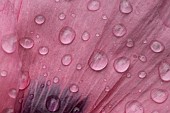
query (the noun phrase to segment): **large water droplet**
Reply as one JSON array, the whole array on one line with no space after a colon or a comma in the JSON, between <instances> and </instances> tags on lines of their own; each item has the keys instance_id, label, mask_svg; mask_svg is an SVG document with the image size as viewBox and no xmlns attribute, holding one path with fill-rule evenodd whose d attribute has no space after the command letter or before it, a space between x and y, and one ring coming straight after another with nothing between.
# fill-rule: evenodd
<instances>
[{"instance_id":1,"label":"large water droplet","mask_svg":"<svg viewBox=\"0 0 170 113\"><path fill-rule=\"evenodd\" d=\"M23 72L20 80L19 89L23 90L24 89L28 87L30 83L30 79L29 72L25 71L26 72Z\"/></svg>"},{"instance_id":2,"label":"large water droplet","mask_svg":"<svg viewBox=\"0 0 170 113\"><path fill-rule=\"evenodd\" d=\"M46 108L49 110L47 111L53 112L57 112L55 111L59 110L60 105L60 101L58 97L53 95L51 96L49 96L46 101Z\"/></svg>"},{"instance_id":3,"label":"large water droplet","mask_svg":"<svg viewBox=\"0 0 170 113\"><path fill-rule=\"evenodd\" d=\"M17 39L15 34L9 34L11 35L4 36L4 38L2 40L1 46L3 50L7 53L14 53L16 49L17 45Z\"/></svg>"},{"instance_id":4,"label":"large water droplet","mask_svg":"<svg viewBox=\"0 0 170 113\"><path fill-rule=\"evenodd\" d=\"M147 74L145 71L140 71L138 74L139 78L143 79L144 78L148 75Z\"/></svg>"},{"instance_id":5,"label":"large water droplet","mask_svg":"<svg viewBox=\"0 0 170 113\"><path fill-rule=\"evenodd\" d=\"M131 3L130 4L129 0L121 0L119 7L120 11L123 13L127 14L132 12L133 10Z\"/></svg>"},{"instance_id":6,"label":"large water droplet","mask_svg":"<svg viewBox=\"0 0 170 113\"><path fill-rule=\"evenodd\" d=\"M154 40L156 41L152 41L150 45L151 50L156 53L162 52L163 51L165 47L164 46L161 42Z\"/></svg>"},{"instance_id":7,"label":"large water droplet","mask_svg":"<svg viewBox=\"0 0 170 113\"><path fill-rule=\"evenodd\" d=\"M34 44L34 41L30 38L27 37L20 39L19 44L20 42L20 44L23 48L28 49L32 48Z\"/></svg>"},{"instance_id":8,"label":"large water droplet","mask_svg":"<svg viewBox=\"0 0 170 113\"><path fill-rule=\"evenodd\" d=\"M86 41L89 40L90 36L90 33L86 31L84 33L83 31L82 38L81 36L82 40Z\"/></svg>"},{"instance_id":9,"label":"large water droplet","mask_svg":"<svg viewBox=\"0 0 170 113\"><path fill-rule=\"evenodd\" d=\"M130 60L128 58L124 57L119 57L121 58L117 58L114 62L114 67L116 71L121 73L122 72L128 71L126 70L129 68L130 64Z\"/></svg>"},{"instance_id":10,"label":"large water droplet","mask_svg":"<svg viewBox=\"0 0 170 113\"><path fill-rule=\"evenodd\" d=\"M167 100L168 96L168 92L166 90L162 89L161 89L156 88L152 90L150 94L151 98L154 102L159 103L159 104L165 102Z\"/></svg>"},{"instance_id":11,"label":"large water droplet","mask_svg":"<svg viewBox=\"0 0 170 113\"><path fill-rule=\"evenodd\" d=\"M43 46L39 48L39 54L43 55L47 55L49 51L48 47L44 46Z\"/></svg>"},{"instance_id":12,"label":"large water droplet","mask_svg":"<svg viewBox=\"0 0 170 113\"><path fill-rule=\"evenodd\" d=\"M126 105L125 109L126 113L144 113L144 109L141 103L136 100L131 100L133 101L129 101Z\"/></svg>"},{"instance_id":13,"label":"large water droplet","mask_svg":"<svg viewBox=\"0 0 170 113\"><path fill-rule=\"evenodd\" d=\"M59 36L59 39L61 43L67 45L72 43L75 38L76 34L74 29L68 26L64 27L60 30Z\"/></svg>"},{"instance_id":14,"label":"large water droplet","mask_svg":"<svg viewBox=\"0 0 170 113\"><path fill-rule=\"evenodd\" d=\"M76 85L74 84L70 86L70 91L74 93L78 92L79 91L79 87Z\"/></svg>"},{"instance_id":15,"label":"large water droplet","mask_svg":"<svg viewBox=\"0 0 170 113\"><path fill-rule=\"evenodd\" d=\"M96 11L100 9L100 2L96 0L90 0L87 5L87 9L91 11Z\"/></svg>"},{"instance_id":16,"label":"large water droplet","mask_svg":"<svg viewBox=\"0 0 170 113\"><path fill-rule=\"evenodd\" d=\"M117 37L123 37L126 33L127 32L126 27L122 24L118 24L114 26L112 30L113 34Z\"/></svg>"},{"instance_id":17,"label":"large water droplet","mask_svg":"<svg viewBox=\"0 0 170 113\"><path fill-rule=\"evenodd\" d=\"M146 62L147 60L146 56L144 55L139 55L139 60L142 62Z\"/></svg>"},{"instance_id":18,"label":"large water droplet","mask_svg":"<svg viewBox=\"0 0 170 113\"><path fill-rule=\"evenodd\" d=\"M63 65L67 66L70 65L71 61L72 63L72 56L69 54L67 54L63 56L61 61Z\"/></svg>"},{"instance_id":19,"label":"large water droplet","mask_svg":"<svg viewBox=\"0 0 170 113\"><path fill-rule=\"evenodd\" d=\"M8 72L5 70L1 70L0 72L0 76L5 77L7 76Z\"/></svg>"},{"instance_id":20,"label":"large water droplet","mask_svg":"<svg viewBox=\"0 0 170 113\"><path fill-rule=\"evenodd\" d=\"M98 71L102 70L106 67L108 63L108 59L106 54L102 51L95 51L90 58L89 63L90 68L96 71Z\"/></svg>"},{"instance_id":21,"label":"large water droplet","mask_svg":"<svg viewBox=\"0 0 170 113\"><path fill-rule=\"evenodd\" d=\"M66 17L67 16L63 13L60 13L58 17L60 20L64 20Z\"/></svg>"},{"instance_id":22,"label":"large water droplet","mask_svg":"<svg viewBox=\"0 0 170 113\"><path fill-rule=\"evenodd\" d=\"M126 45L126 46L130 48L134 46L134 43L132 39L128 39Z\"/></svg>"},{"instance_id":23,"label":"large water droplet","mask_svg":"<svg viewBox=\"0 0 170 113\"><path fill-rule=\"evenodd\" d=\"M43 15L37 15L34 20L36 24L41 25L45 22L46 19L45 18Z\"/></svg>"},{"instance_id":24,"label":"large water droplet","mask_svg":"<svg viewBox=\"0 0 170 113\"><path fill-rule=\"evenodd\" d=\"M170 81L170 64L165 61L163 62L161 62L158 69L159 69L159 73L160 77L163 81Z\"/></svg>"},{"instance_id":25,"label":"large water droplet","mask_svg":"<svg viewBox=\"0 0 170 113\"><path fill-rule=\"evenodd\" d=\"M12 88L11 88L8 93L8 94L10 97L15 99L17 95L17 93L16 89Z\"/></svg>"}]
</instances>

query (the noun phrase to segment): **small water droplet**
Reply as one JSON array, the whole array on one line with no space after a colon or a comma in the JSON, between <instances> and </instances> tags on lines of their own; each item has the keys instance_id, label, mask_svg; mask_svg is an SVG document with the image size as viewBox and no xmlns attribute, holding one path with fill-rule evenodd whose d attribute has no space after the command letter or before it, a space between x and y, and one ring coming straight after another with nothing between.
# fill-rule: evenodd
<instances>
[{"instance_id":1,"label":"small water droplet","mask_svg":"<svg viewBox=\"0 0 170 113\"><path fill-rule=\"evenodd\" d=\"M156 53L162 52L163 51L165 47L164 46L161 42L154 40L156 41L152 41L150 45L151 50Z\"/></svg>"},{"instance_id":2,"label":"small water droplet","mask_svg":"<svg viewBox=\"0 0 170 113\"><path fill-rule=\"evenodd\" d=\"M128 1L130 0L121 0L119 7L120 11L121 12L127 14L131 13L133 10L133 8L130 2Z\"/></svg>"},{"instance_id":3,"label":"small water droplet","mask_svg":"<svg viewBox=\"0 0 170 113\"><path fill-rule=\"evenodd\" d=\"M87 5L87 9L90 11L96 11L100 9L100 2L96 0L90 0Z\"/></svg>"},{"instance_id":4,"label":"small water droplet","mask_svg":"<svg viewBox=\"0 0 170 113\"><path fill-rule=\"evenodd\" d=\"M76 14L72 13L71 15L74 19L76 16Z\"/></svg>"},{"instance_id":5,"label":"small water droplet","mask_svg":"<svg viewBox=\"0 0 170 113\"><path fill-rule=\"evenodd\" d=\"M166 101L168 97L168 92L166 90L162 89L161 89L156 88L152 90L150 94L152 100L155 102L160 104Z\"/></svg>"},{"instance_id":6,"label":"small water droplet","mask_svg":"<svg viewBox=\"0 0 170 113\"><path fill-rule=\"evenodd\" d=\"M128 72L126 76L128 77L126 78L130 78L131 77L131 73Z\"/></svg>"},{"instance_id":7,"label":"small water droplet","mask_svg":"<svg viewBox=\"0 0 170 113\"><path fill-rule=\"evenodd\" d=\"M37 15L34 20L36 24L41 25L45 22L45 17L42 15Z\"/></svg>"},{"instance_id":8,"label":"small water droplet","mask_svg":"<svg viewBox=\"0 0 170 113\"><path fill-rule=\"evenodd\" d=\"M60 31L59 36L59 38L60 42L65 45L71 44L75 38L76 34L74 29L68 26L63 27Z\"/></svg>"},{"instance_id":9,"label":"small water droplet","mask_svg":"<svg viewBox=\"0 0 170 113\"><path fill-rule=\"evenodd\" d=\"M19 43L23 48L28 49L32 48L34 44L34 41L30 38L26 37L21 39L20 39Z\"/></svg>"},{"instance_id":10,"label":"small water droplet","mask_svg":"<svg viewBox=\"0 0 170 113\"><path fill-rule=\"evenodd\" d=\"M43 55L47 55L49 51L48 47L44 46L43 46L39 48L39 54Z\"/></svg>"},{"instance_id":11,"label":"small water droplet","mask_svg":"<svg viewBox=\"0 0 170 113\"><path fill-rule=\"evenodd\" d=\"M72 56L69 54L67 54L63 56L61 61L64 66L67 66L71 64L72 60Z\"/></svg>"},{"instance_id":12,"label":"small water droplet","mask_svg":"<svg viewBox=\"0 0 170 113\"><path fill-rule=\"evenodd\" d=\"M110 91L110 87L108 86L106 86L105 89L106 92Z\"/></svg>"},{"instance_id":13,"label":"small water droplet","mask_svg":"<svg viewBox=\"0 0 170 113\"><path fill-rule=\"evenodd\" d=\"M46 104L46 108L49 110L47 111L53 112L57 112L55 111L59 110L60 105L60 101L58 97L53 95L51 97L50 95L47 99Z\"/></svg>"},{"instance_id":14,"label":"small water droplet","mask_svg":"<svg viewBox=\"0 0 170 113\"><path fill-rule=\"evenodd\" d=\"M17 95L17 93L16 89L12 88L11 88L8 93L8 94L10 97L15 99Z\"/></svg>"},{"instance_id":15,"label":"small water droplet","mask_svg":"<svg viewBox=\"0 0 170 113\"><path fill-rule=\"evenodd\" d=\"M83 31L82 38L81 36L82 40L86 41L89 40L90 36L90 33L86 31L84 33Z\"/></svg>"},{"instance_id":16,"label":"small water droplet","mask_svg":"<svg viewBox=\"0 0 170 113\"><path fill-rule=\"evenodd\" d=\"M95 36L98 37L101 35L98 33L97 32Z\"/></svg>"},{"instance_id":17,"label":"small water droplet","mask_svg":"<svg viewBox=\"0 0 170 113\"><path fill-rule=\"evenodd\" d=\"M40 88L44 88L44 86L46 85L42 84L41 83Z\"/></svg>"},{"instance_id":18,"label":"small water droplet","mask_svg":"<svg viewBox=\"0 0 170 113\"><path fill-rule=\"evenodd\" d=\"M119 38L119 37L123 37L126 33L127 32L126 27L122 24L117 24L113 27L112 31L115 36Z\"/></svg>"},{"instance_id":19,"label":"small water droplet","mask_svg":"<svg viewBox=\"0 0 170 113\"><path fill-rule=\"evenodd\" d=\"M29 97L30 101L31 100L34 98L34 94L30 94Z\"/></svg>"},{"instance_id":20,"label":"small water droplet","mask_svg":"<svg viewBox=\"0 0 170 113\"><path fill-rule=\"evenodd\" d=\"M78 92L79 91L79 87L76 85L74 84L70 86L70 91L74 93Z\"/></svg>"},{"instance_id":21,"label":"small water droplet","mask_svg":"<svg viewBox=\"0 0 170 113\"><path fill-rule=\"evenodd\" d=\"M128 67L129 69L130 64L130 60L128 58L124 57L119 57L121 58L117 58L114 62L114 67L116 71L121 73L127 71Z\"/></svg>"},{"instance_id":22,"label":"small water droplet","mask_svg":"<svg viewBox=\"0 0 170 113\"><path fill-rule=\"evenodd\" d=\"M43 76L46 77L48 76L48 73L44 73Z\"/></svg>"},{"instance_id":23,"label":"small water droplet","mask_svg":"<svg viewBox=\"0 0 170 113\"><path fill-rule=\"evenodd\" d=\"M132 39L128 39L126 45L126 46L130 48L134 46L134 43Z\"/></svg>"},{"instance_id":24,"label":"small water droplet","mask_svg":"<svg viewBox=\"0 0 170 113\"><path fill-rule=\"evenodd\" d=\"M143 79L144 78L148 75L147 74L145 71L140 71L138 74L139 78Z\"/></svg>"},{"instance_id":25,"label":"small water droplet","mask_svg":"<svg viewBox=\"0 0 170 113\"><path fill-rule=\"evenodd\" d=\"M105 20L109 19L108 18L106 15L102 15L102 19Z\"/></svg>"},{"instance_id":26,"label":"small water droplet","mask_svg":"<svg viewBox=\"0 0 170 113\"><path fill-rule=\"evenodd\" d=\"M58 83L59 82L59 78L58 77L54 77L53 80L54 83Z\"/></svg>"},{"instance_id":27,"label":"small water droplet","mask_svg":"<svg viewBox=\"0 0 170 113\"><path fill-rule=\"evenodd\" d=\"M27 71L23 72L21 77L19 85L19 89L23 90L24 89L28 87L30 83L30 79L31 81L29 74L29 72L25 72Z\"/></svg>"},{"instance_id":28,"label":"small water droplet","mask_svg":"<svg viewBox=\"0 0 170 113\"><path fill-rule=\"evenodd\" d=\"M108 64L108 59L106 54L102 51L95 51L90 58L89 63L90 68L96 71L99 71L104 69Z\"/></svg>"},{"instance_id":29,"label":"small water droplet","mask_svg":"<svg viewBox=\"0 0 170 113\"><path fill-rule=\"evenodd\" d=\"M77 70L81 70L82 69L82 65L81 64L77 64L76 68Z\"/></svg>"},{"instance_id":30,"label":"small water droplet","mask_svg":"<svg viewBox=\"0 0 170 113\"><path fill-rule=\"evenodd\" d=\"M4 52L9 53L14 53L16 49L17 45L17 39L15 34L12 34L4 36L4 38L2 40L1 46Z\"/></svg>"},{"instance_id":31,"label":"small water droplet","mask_svg":"<svg viewBox=\"0 0 170 113\"><path fill-rule=\"evenodd\" d=\"M140 93L143 91L141 89L137 91Z\"/></svg>"},{"instance_id":32,"label":"small water droplet","mask_svg":"<svg viewBox=\"0 0 170 113\"><path fill-rule=\"evenodd\" d=\"M51 85L51 80L48 80L46 84L49 86Z\"/></svg>"},{"instance_id":33,"label":"small water droplet","mask_svg":"<svg viewBox=\"0 0 170 113\"><path fill-rule=\"evenodd\" d=\"M139 60L142 62L146 62L147 60L146 56L144 55L139 55Z\"/></svg>"},{"instance_id":34,"label":"small water droplet","mask_svg":"<svg viewBox=\"0 0 170 113\"><path fill-rule=\"evenodd\" d=\"M63 13L60 13L58 17L60 20L64 20L66 17L67 16Z\"/></svg>"},{"instance_id":35,"label":"small water droplet","mask_svg":"<svg viewBox=\"0 0 170 113\"><path fill-rule=\"evenodd\" d=\"M14 113L14 109L12 108L7 108L3 109L2 113Z\"/></svg>"},{"instance_id":36,"label":"small water droplet","mask_svg":"<svg viewBox=\"0 0 170 113\"><path fill-rule=\"evenodd\" d=\"M144 113L144 109L141 103L136 100L131 100L133 101L129 101L126 105L125 109L126 113Z\"/></svg>"},{"instance_id":37,"label":"small water droplet","mask_svg":"<svg viewBox=\"0 0 170 113\"><path fill-rule=\"evenodd\" d=\"M6 77L8 73L6 70L2 70L1 69L0 74L2 77Z\"/></svg>"},{"instance_id":38,"label":"small water droplet","mask_svg":"<svg viewBox=\"0 0 170 113\"><path fill-rule=\"evenodd\" d=\"M158 69L159 69L159 73L160 77L163 81L170 81L170 64L168 62L164 61L162 62L161 62Z\"/></svg>"}]
</instances>

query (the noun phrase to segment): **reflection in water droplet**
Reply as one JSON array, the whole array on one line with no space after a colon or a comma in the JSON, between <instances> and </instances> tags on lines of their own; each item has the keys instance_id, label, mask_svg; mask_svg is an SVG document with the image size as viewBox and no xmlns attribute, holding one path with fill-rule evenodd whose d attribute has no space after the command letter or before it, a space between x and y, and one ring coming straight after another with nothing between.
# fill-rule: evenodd
<instances>
[{"instance_id":1,"label":"reflection in water droplet","mask_svg":"<svg viewBox=\"0 0 170 113\"><path fill-rule=\"evenodd\" d=\"M90 58L89 63L90 68L96 71L99 71L104 69L108 64L108 59L106 54L102 51L95 51Z\"/></svg>"},{"instance_id":2,"label":"reflection in water droplet","mask_svg":"<svg viewBox=\"0 0 170 113\"><path fill-rule=\"evenodd\" d=\"M124 57L119 57L121 58L117 58L114 62L114 67L116 71L121 73L122 72L128 71L126 70L129 68L130 64L130 60L128 58Z\"/></svg>"},{"instance_id":3,"label":"reflection in water droplet","mask_svg":"<svg viewBox=\"0 0 170 113\"><path fill-rule=\"evenodd\" d=\"M72 56L69 54L67 54L63 56L61 61L64 66L66 66L70 65L70 64L72 61Z\"/></svg>"},{"instance_id":4,"label":"reflection in water droplet","mask_svg":"<svg viewBox=\"0 0 170 113\"><path fill-rule=\"evenodd\" d=\"M141 62L146 62L147 60L146 56L145 55L141 55L140 54L139 59Z\"/></svg>"},{"instance_id":5,"label":"reflection in water droplet","mask_svg":"<svg viewBox=\"0 0 170 113\"><path fill-rule=\"evenodd\" d=\"M34 41L30 38L26 37L21 39L20 39L19 43L23 48L28 49L32 48L34 44Z\"/></svg>"},{"instance_id":6,"label":"reflection in water droplet","mask_svg":"<svg viewBox=\"0 0 170 113\"><path fill-rule=\"evenodd\" d=\"M126 46L130 48L134 46L134 43L132 39L128 39L126 45Z\"/></svg>"},{"instance_id":7,"label":"reflection in water droplet","mask_svg":"<svg viewBox=\"0 0 170 113\"><path fill-rule=\"evenodd\" d=\"M29 72L25 72L27 71L23 72L21 77L19 85L19 89L23 90L24 89L28 87L30 83L30 79L31 81L29 74Z\"/></svg>"},{"instance_id":8,"label":"reflection in water droplet","mask_svg":"<svg viewBox=\"0 0 170 113\"><path fill-rule=\"evenodd\" d=\"M43 55L47 55L49 51L48 47L44 46L43 46L39 48L39 54Z\"/></svg>"},{"instance_id":9,"label":"reflection in water droplet","mask_svg":"<svg viewBox=\"0 0 170 113\"><path fill-rule=\"evenodd\" d=\"M34 20L36 24L40 25L44 23L45 21L45 17L42 15L37 15Z\"/></svg>"},{"instance_id":10,"label":"reflection in water droplet","mask_svg":"<svg viewBox=\"0 0 170 113\"><path fill-rule=\"evenodd\" d=\"M78 92L79 90L78 86L74 84L70 86L70 91L74 93Z\"/></svg>"},{"instance_id":11,"label":"reflection in water droplet","mask_svg":"<svg viewBox=\"0 0 170 113\"><path fill-rule=\"evenodd\" d=\"M141 103L136 100L131 100L133 101L129 101L126 105L125 109L126 113L144 113L144 109Z\"/></svg>"},{"instance_id":12,"label":"reflection in water droplet","mask_svg":"<svg viewBox=\"0 0 170 113\"><path fill-rule=\"evenodd\" d=\"M140 71L138 74L139 78L143 79L144 78L148 75L147 74L145 71Z\"/></svg>"},{"instance_id":13,"label":"reflection in water droplet","mask_svg":"<svg viewBox=\"0 0 170 113\"><path fill-rule=\"evenodd\" d=\"M90 36L89 32L85 31L85 33L84 31L81 38L83 38L81 39L85 41L89 40Z\"/></svg>"},{"instance_id":14,"label":"reflection in water droplet","mask_svg":"<svg viewBox=\"0 0 170 113\"><path fill-rule=\"evenodd\" d=\"M96 11L100 9L100 2L96 0L90 0L87 5L87 9L90 11Z\"/></svg>"},{"instance_id":15,"label":"reflection in water droplet","mask_svg":"<svg viewBox=\"0 0 170 113\"><path fill-rule=\"evenodd\" d=\"M156 41L152 41L150 45L151 50L156 53L162 52L163 51L165 47L164 46L161 42L154 40Z\"/></svg>"},{"instance_id":16,"label":"reflection in water droplet","mask_svg":"<svg viewBox=\"0 0 170 113\"><path fill-rule=\"evenodd\" d=\"M121 12L127 14L132 12L133 10L131 3L130 4L129 0L121 0L119 7L120 11Z\"/></svg>"},{"instance_id":17,"label":"reflection in water droplet","mask_svg":"<svg viewBox=\"0 0 170 113\"><path fill-rule=\"evenodd\" d=\"M58 77L54 77L53 80L54 83L58 83L59 82L59 78Z\"/></svg>"},{"instance_id":18,"label":"reflection in water droplet","mask_svg":"<svg viewBox=\"0 0 170 113\"><path fill-rule=\"evenodd\" d=\"M5 77L7 76L8 72L5 70L1 70L0 72L0 76Z\"/></svg>"},{"instance_id":19,"label":"reflection in water droplet","mask_svg":"<svg viewBox=\"0 0 170 113\"><path fill-rule=\"evenodd\" d=\"M164 81L170 81L170 64L165 61L163 62L161 62L159 66L159 72L160 78Z\"/></svg>"},{"instance_id":20,"label":"reflection in water droplet","mask_svg":"<svg viewBox=\"0 0 170 113\"><path fill-rule=\"evenodd\" d=\"M113 34L117 37L123 37L126 33L127 32L126 27L122 24L118 24L114 26L112 30Z\"/></svg>"},{"instance_id":21,"label":"reflection in water droplet","mask_svg":"<svg viewBox=\"0 0 170 113\"><path fill-rule=\"evenodd\" d=\"M152 90L150 94L151 98L154 102L159 103L159 104L165 102L168 98L168 92L166 90L162 89L160 89L156 88Z\"/></svg>"},{"instance_id":22,"label":"reflection in water droplet","mask_svg":"<svg viewBox=\"0 0 170 113\"><path fill-rule=\"evenodd\" d=\"M49 96L46 101L46 108L49 110L47 111L53 112L57 112L55 111L59 110L60 105L60 101L58 97L53 95L51 96Z\"/></svg>"},{"instance_id":23,"label":"reflection in water droplet","mask_svg":"<svg viewBox=\"0 0 170 113\"><path fill-rule=\"evenodd\" d=\"M82 69L82 65L81 64L77 64L76 68L77 70L81 70Z\"/></svg>"},{"instance_id":24,"label":"reflection in water droplet","mask_svg":"<svg viewBox=\"0 0 170 113\"><path fill-rule=\"evenodd\" d=\"M16 89L12 88L11 88L8 93L8 94L10 97L15 99L17 95L17 93Z\"/></svg>"},{"instance_id":25,"label":"reflection in water droplet","mask_svg":"<svg viewBox=\"0 0 170 113\"><path fill-rule=\"evenodd\" d=\"M64 20L66 17L67 16L63 13L60 13L58 17L60 20Z\"/></svg>"},{"instance_id":26,"label":"reflection in water droplet","mask_svg":"<svg viewBox=\"0 0 170 113\"><path fill-rule=\"evenodd\" d=\"M74 29L68 26L64 27L60 30L59 36L59 39L61 43L67 45L72 43L75 38L76 34Z\"/></svg>"},{"instance_id":27,"label":"reflection in water droplet","mask_svg":"<svg viewBox=\"0 0 170 113\"><path fill-rule=\"evenodd\" d=\"M17 45L17 39L15 34L9 34L11 35L4 36L4 38L2 40L1 46L4 52L9 53L14 53L16 49Z\"/></svg>"}]
</instances>

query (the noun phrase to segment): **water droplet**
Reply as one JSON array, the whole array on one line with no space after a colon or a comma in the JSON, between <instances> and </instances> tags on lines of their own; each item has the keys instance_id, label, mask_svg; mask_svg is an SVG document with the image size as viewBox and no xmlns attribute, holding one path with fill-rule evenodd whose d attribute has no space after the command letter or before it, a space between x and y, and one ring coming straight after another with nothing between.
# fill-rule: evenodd
<instances>
[{"instance_id":1,"label":"water droplet","mask_svg":"<svg viewBox=\"0 0 170 113\"><path fill-rule=\"evenodd\" d=\"M48 47L44 46L43 46L39 48L39 54L43 55L47 55L49 51Z\"/></svg>"},{"instance_id":2,"label":"water droplet","mask_svg":"<svg viewBox=\"0 0 170 113\"><path fill-rule=\"evenodd\" d=\"M126 45L126 46L130 48L134 46L134 43L132 39L128 39Z\"/></svg>"},{"instance_id":3,"label":"water droplet","mask_svg":"<svg viewBox=\"0 0 170 113\"><path fill-rule=\"evenodd\" d=\"M143 79L144 78L148 75L147 74L145 71L140 71L138 74L139 78Z\"/></svg>"},{"instance_id":4,"label":"water droplet","mask_svg":"<svg viewBox=\"0 0 170 113\"><path fill-rule=\"evenodd\" d=\"M81 70L82 69L82 65L81 64L77 64L76 69Z\"/></svg>"},{"instance_id":5,"label":"water droplet","mask_svg":"<svg viewBox=\"0 0 170 113\"><path fill-rule=\"evenodd\" d=\"M110 87L108 86L106 86L105 89L106 92L110 91Z\"/></svg>"},{"instance_id":6,"label":"water droplet","mask_svg":"<svg viewBox=\"0 0 170 113\"><path fill-rule=\"evenodd\" d=\"M170 81L170 64L165 61L163 62L161 62L159 66L159 72L160 78L164 81Z\"/></svg>"},{"instance_id":7,"label":"water droplet","mask_svg":"<svg viewBox=\"0 0 170 113\"><path fill-rule=\"evenodd\" d=\"M34 20L36 24L41 25L45 22L45 17L42 15L37 15Z\"/></svg>"},{"instance_id":8,"label":"water droplet","mask_svg":"<svg viewBox=\"0 0 170 113\"><path fill-rule=\"evenodd\" d=\"M2 70L1 69L0 74L2 77L6 77L8 73L6 70Z\"/></svg>"},{"instance_id":9,"label":"water droplet","mask_svg":"<svg viewBox=\"0 0 170 113\"><path fill-rule=\"evenodd\" d=\"M102 19L105 20L109 19L108 18L106 15L102 15Z\"/></svg>"},{"instance_id":10,"label":"water droplet","mask_svg":"<svg viewBox=\"0 0 170 113\"><path fill-rule=\"evenodd\" d=\"M108 59L106 54L102 51L95 51L90 58L89 63L90 68L96 71L98 71L102 70L106 67L108 63Z\"/></svg>"},{"instance_id":11,"label":"water droplet","mask_svg":"<svg viewBox=\"0 0 170 113\"><path fill-rule=\"evenodd\" d=\"M159 103L159 104L165 102L167 100L168 96L168 92L166 90L162 89L161 89L156 88L152 90L150 94L151 98L154 102Z\"/></svg>"},{"instance_id":12,"label":"water droplet","mask_svg":"<svg viewBox=\"0 0 170 113\"><path fill-rule=\"evenodd\" d=\"M67 54L63 56L61 62L62 60L62 64L65 66L71 65L70 64L72 61L72 56L69 54Z\"/></svg>"},{"instance_id":13,"label":"water droplet","mask_svg":"<svg viewBox=\"0 0 170 113\"><path fill-rule=\"evenodd\" d=\"M151 113L160 113L158 111L154 111Z\"/></svg>"},{"instance_id":14,"label":"water droplet","mask_svg":"<svg viewBox=\"0 0 170 113\"><path fill-rule=\"evenodd\" d=\"M44 88L44 86L46 85L42 84L41 83L40 88Z\"/></svg>"},{"instance_id":15,"label":"water droplet","mask_svg":"<svg viewBox=\"0 0 170 113\"><path fill-rule=\"evenodd\" d=\"M17 93L16 89L12 88L11 88L8 93L8 94L10 97L15 99L17 95Z\"/></svg>"},{"instance_id":16,"label":"water droplet","mask_svg":"<svg viewBox=\"0 0 170 113\"><path fill-rule=\"evenodd\" d=\"M131 77L131 73L128 72L126 76L128 77L126 78L130 78Z\"/></svg>"},{"instance_id":17,"label":"water droplet","mask_svg":"<svg viewBox=\"0 0 170 113\"><path fill-rule=\"evenodd\" d=\"M4 113L14 113L14 109L12 108L6 108L1 112Z\"/></svg>"},{"instance_id":18,"label":"water droplet","mask_svg":"<svg viewBox=\"0 0 170 113\"><path fill-rule=\"evenodd\" d=\"M81 36L82 40L86 41L89 40L90 36L90 33L86 31L82 34L82 38Z\"/></svg>"},{"instance_id":19,"label":"water droplet","mask_svg":"<svg viewBox=\"0 0 170 113\"><path fill-rule=\"evenodd\" d=\"M34 94L30 94L29 97L30 101L31 100L34 98Z\"/></svg>"},{"instance_id":20,"label":"water droplet","mask_svg":"<svg viewBox=\"0 0 170 113\"><path fill-rule=\"evenodd\" d=\"M51 81L49 79L47 82L48 87L49 86L51 85Z\"/></svg>"},{"instance_id":21,"label":"water droplet","mask_svg":"<svg viewBox=\"0 0 170 113\"><path fill-rule=\"evenodd\" d=\"M156 53L162 52L163 51L165 47L164 46L161 42L154 40L156 41L152 41L150 45L151 50Z\"/></svg>"},{"instance_id":22,"label":"water droplet","mask_svg":"<svg viewBox=\"0 0 170 113\"><path fill-rule=\"evenodd\" d=\"M75 18L76 16L76 14L72 13L71 16Z\"/></svg>"},{"instance_id":23,"label":"water droplet","mask_svg":"<svg viewBox=\"0 0 170 113\"><path fill-rule=\"evenodd\" d=\"M141 55L140 54L139 59L141 62L146 62L147 60L146 56L145 55Z\"/></svg>"},{"instance_id":24,"label":"water droplet","mask_svg":"<svg viewBox=\"0 0 170 113\"><path fill-rule=\"evenodd\" d=\"M23 90L24 89L28 87L30 83L30 79L31 81L29 74L30 73L26 71L24 72L23 72L20 80L19 89Z\"/></svg>"},{"instance_id":25,"label":"water droplet","mask_svg":"<svg viewBox=\"0 0 170 113\"><path fill-rule=\"evenodd\" d=\"M51 97L50 95L47 99L46 104L46 108L49 110L47 111L53 112L57 112L55 111L59 110L60 105L60 101L58 97L53 95Z\"/></svg>"},{"instance_id":26,"label":"water droplet","mask_svg":"<svg viewBox=\"0 0 170 113\"><path fill-rule=\"evenodd\" d=\"M136 100L131 100L133 101L129 101L126 105L125 109L126 113L144 113L144 109L141 103Z\"/></svg>"},{"instance_id":27,"label":"water droplet","mask_svg":"<svg viewBox=\"0 0 170 113\"><path fill-rule=\"evenodd\" d=\"M5 38L2 39L2 42L1 46L4 52L9 53L14 53L16 49L17 45L17 40L16 35L12 34L8 35L3 37Z\"/></svg>"},{"instance_id":28,"label":"water droplet","mask_svg":"<svg viewBox=\"0 0 170 113\"><path fill-rule=\"evenodd\" d=\"M101 35L98 33L97 32L95 36L98 37Z\"/></svg>"},{"instance_id":29,"label":"water droplet","mask_svg":"<svg viewBox=\"0 0 170 113\"><path fill-rule=\"evenodd\" d=\"M78 92L79 90L78 86L74 84L70 86L70 91L74 93Z\"/></svg>"},{"instance_id":30,"label":"water droplet","mask_svg":"<svg viewBox=\"0 0 170 113\"><path fill-rule=\"evenodd\" d=\"M48 73L44 73L43 76L46 77L48 76Z\"/></svg>"},{"instance_id":31,"label":"water droplet","mask_svg":"<svg viewBox=\"0 0 170 113\"><path fill-rule=\"evenodd\" d=\"M27 37L20 39L19 44L20 42L20 44L23 48L28 49L32 48L34 44L34 41L30 38Z\"/></svg>"},{"instance_id":32,"label":"water droplet","mask_svg":"<svg viewBox=\"0 0 170 113\"><path fill-rule=\"evenodd\" d=\"M62 20L63 20L67 17L66 16L64 13L60 13L59 15L59 19Z\"/></svg>"},{"instance_id":33,"label":"water droplet","mask_svg":"<svg viewBox=\"0 0 170 113\"><path fill-rule=\"evenodd\" d=\"M54 77L53 80L54 83L58 83L59 82L59 78L58 77Z\"/></svg>"},{"instance_id":34,"label":"water droplet","mask_svg":"<svg viewBox=\"0 0 170 113\"><path fill-rule=\"evenodd\" d=\"M122 13L128 14L132 12L133 10L133 8L130 2L128 1L130 0L121 0L119 7L119 8Z\"/></svg>"},{"instance_id":35,"label":"water droplet","mask_svg":"<svg viewBox=\"0 0 170 113\"><path fill-rule=\"evenodd\" d=\"M121 73L127 71L128 67L129 69L130 64L130 60L128 58L124 57L119 57L121 58L117 58L114 62L114 67L116 71Z\"/></svg>"},{"instance_id":36,"label":"water droplet","mask_svg":"<svg viewBox=\"0 0 170 113\"><path fill-rule=\"evenodd\" d=\"M100 2L96 0L90 0L87 5L87 9L90 11L96 11L100 9Z\"/></svg>"},{"instance_id":37,"label":"water droplet","mask_svg":"<svg viewBox=\"0 0 170 113\"><path fill-rule=\"evenodd\" d=\"M114 26L112 30L113 34L117 37L123 37L126 33L127 32L126 27L122 24L118 24Z\"/></svg>"},{"instance_id":38,"label":"water droplet","mask_svg":"<svg viewBox=\"0 0 170 113\"><path fill-rule=\"evenodd\" d=\"M65 45L71 44L75 38L76 34L73 28L67 26L65 27L64 27L60 30L59 37L60 42Z\"/></svg>"}]
</instances>

